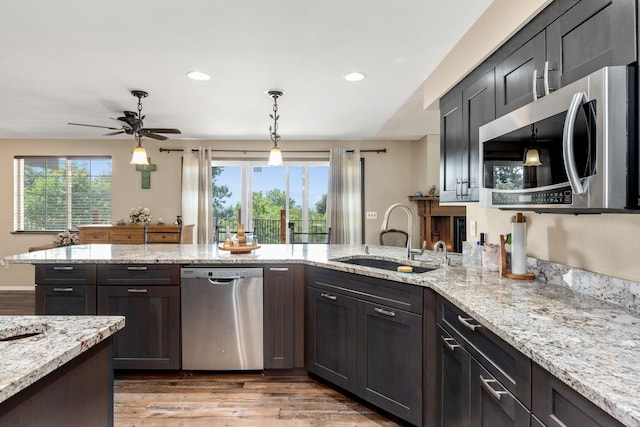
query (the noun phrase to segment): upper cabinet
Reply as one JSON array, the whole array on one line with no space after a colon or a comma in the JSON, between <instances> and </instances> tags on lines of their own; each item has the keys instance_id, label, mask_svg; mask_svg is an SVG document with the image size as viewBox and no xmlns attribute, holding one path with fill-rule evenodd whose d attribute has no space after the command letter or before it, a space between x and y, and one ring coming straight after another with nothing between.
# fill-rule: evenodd
<instances>
[{"instance_id":1,"label":"upper cabinet","mask_svg":"<svg viewBox=\"0 0 640 427\"><path fill-rule=\"evenodd\" d=\"M636 0L555 0L449 92L440 99L441 127L440 202L477 202L481 175L479 164L479 127L492 120L544 96L605 66L633 64L636 60Z\"/></svg>"},{"instance_id":2,"label":"upper cabinet","mask_svg":"<svg viewBox=\"0 0 640 427\"><path fill-rule=\"evenodd\" d=\"M582 0L552 23L546 29L547 39L546 48L549 67L549 81L552 89L561 87L588 75L601 68L610 65L626 65L636 61L635 45L636 35L635 25L636 5L635 0Z\"/></svg>"},{"instance_id":3,"label":"upper cabinet","mask_svg":"<svg viewBox=\"0 0 640 427\"><path fill-rule=\"evenodd\" d=\"M492 70L465 88L462 92L444 100L441 104L441 136L440 181L441 187L440 202L470 202L479 200L479 148L478 131L479 127L495 118L495 105L494 72Z\"/></svg>"}]
</instances>

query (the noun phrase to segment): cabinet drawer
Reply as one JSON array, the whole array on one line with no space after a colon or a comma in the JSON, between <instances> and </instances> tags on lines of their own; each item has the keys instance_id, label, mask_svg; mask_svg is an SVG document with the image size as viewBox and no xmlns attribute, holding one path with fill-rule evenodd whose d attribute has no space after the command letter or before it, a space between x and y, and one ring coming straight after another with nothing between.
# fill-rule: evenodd
<instances>
[{"instance_id":1,"label":"cabinet drawer","mask_svg":"<svg viewBox=\"0 0 640 427\"><path fill-rule=\"evenodd\" d=\"M36 289L35 314L40 315L96 315L96 285L43 285L37 284Z\"/></svg>"},{"instance_id":2,"label":"cabinet drawer","mask_svg":"<svg viewBox=\"0 0 640 427\"><path fill-rule=\"evenodd\" d=\"M147 243L179 243L180 239L180 233L147 233L146 237L147 239Z\"/></svg>"},{"instance_id":3,"label":"cabinet drawer","mask_svg":"<svg viewBox=\"0 0 640 427\"><path fill-rule=\"evenodd\" d=\"M116 244L121 243L140 244L144 243L144 229L133 231L117 231L113 230L110 234L110 242Z\"/></svg>"},{"instance_id":4,"label":"cabinet drawer","mask_svg":"<svg viewBox=\"0 0 640 427\"><path fill-rule=\"evenodd\" d=\"M81 230L79 234L79 244L98 243L110 243L110 235L109 230L93 230L85 231Z\"/></svg>"},{"instance_id":5,"label":"cabinet drawer","mask_svg":"<svg viewBox=\"0 0 640 427\"><path fill-rule=\"evenodd\" d=\"M457 340L461 341L467 350L512 393L527 407L531 408L531 360L489 330L463 311L440 296L438 301L438 323Z\"/></svg>"},{"instance_id":6,"label":"cabinet drawer","mask_svg":"<svg viewBox=\"0 0 640 427\"><path fill-rule=\"evenodd\" d=\"M327 290L337 291L356 298L419 314L423 314L423 288L418 286L349 273L319 268L312 271L312 285Z\"/></svg>"},{"instance_id":7,"label":"cabinet drawer","mask_svg":"<svg viewBox=\"0 0 640 427\"><path fill-rule=\"evenodd\" d=\"M96 264L39 264L35 266L35 283L43 285L85 285L96 284Z\"/></svg>"},{"instance_id":8,"label":"cabinet drawer","mask_svg":"<svg viewBox=\"0 0 640 427\"><path fill-rule=\"evenodd\" d=\"M601 426L622 427L620 423L577 392L555 377L537 364L533 364L533 412L545 425L554 427L567 426Z\"/></svg>"},{"instance_id":9,"label":"cabinet drawer","mask_svg":"<svg viewBox=\"0 0 640 427\"><path fill-rule=\"evenodd\" d=\"M103 285L179 285L180 281L180 265L166 264L150 265L140 264L138 265L99 265L97 275L98 284Z\"/></svg>"}]
</instances>

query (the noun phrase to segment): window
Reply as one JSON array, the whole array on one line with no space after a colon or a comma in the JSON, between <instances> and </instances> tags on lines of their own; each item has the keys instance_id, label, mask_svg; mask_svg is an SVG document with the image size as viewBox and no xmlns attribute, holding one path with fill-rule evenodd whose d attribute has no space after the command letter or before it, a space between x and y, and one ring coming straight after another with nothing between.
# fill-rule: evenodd
<instances>
[{"instance_id":1,"label":"window","mask_svg":"<svg viewBox=\"0 0 640 427\"><path fill-rule=\"evenodd\" d=\"M218 231L217 240L224 240L227 228L233 232L237 229L238 220L245 224L245 229L255 233L260 243L280 243L284 240L290 242L323 242L327 239L322 234L327 232L325 216L329 166L327 161L310 161L289 163L285 166L271 167L262 162L246 162L214 161L212 174L213 178L213 192L214 222ZM284 227L280 217L283 211L285 216Z\"/></svg>"},{"instance_id":2,"label":"window","mask_svg":"<svg viewBox=\"0 0 640 427\"><path fill-rule=\"evenodd\" d=\"M111 178L112 170L110 157L19 157L14 157L14 231L60 231L84 224L111 224Z\"/></svg>"}]
</instances>

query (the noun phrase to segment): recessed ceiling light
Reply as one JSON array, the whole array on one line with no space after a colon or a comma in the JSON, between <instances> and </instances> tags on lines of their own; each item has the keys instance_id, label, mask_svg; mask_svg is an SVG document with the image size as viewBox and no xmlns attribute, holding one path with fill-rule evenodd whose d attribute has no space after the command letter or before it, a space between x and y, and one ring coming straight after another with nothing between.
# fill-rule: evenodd
<instances>
[{"instance_id":1,"label":"recessed ceiling light","mask_svg":"<svg viewBox=\"0 0 640 427\"><path fill-rule=\"evenodd\" d=\"M351 82L355 82L363 80L366 76L364 73L358 72L353 72L346 74L344 77L344 79Z\"/></svg>"},{"instance_id":2,"label":"recessed ceiling light","mask_svg":"<svg viewBox=\"0 0 640 427\"><path fill-rule=\"evenodd\" d=\"M200 81L207 81L211 79L211 77L209 74L199 71L189 71L191 72L187 72L187 75L190 79Z\"/></svg>"}]
</instances>

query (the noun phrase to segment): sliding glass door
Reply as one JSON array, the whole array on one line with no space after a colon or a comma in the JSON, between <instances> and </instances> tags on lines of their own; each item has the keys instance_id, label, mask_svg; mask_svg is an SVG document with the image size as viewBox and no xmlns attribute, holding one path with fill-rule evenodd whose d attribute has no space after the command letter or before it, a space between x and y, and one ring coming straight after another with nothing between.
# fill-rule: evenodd
<instances>
[{"instance_id":1,"label":"sliding glass door","mask_svg":"<svg viewBox=\"0 0 640 427\"><path fill-rule=\"evenodd\" d=\"M328 182L328 162L303 162L274 167L259 162L231 162L213 161L213 190L214 220L219 240L224 240L226 232L235 233L238 223L244 224L247 231L252 232L260 243L311 243L327 241L326 212L326 202Z\"/></svg>"}]
</instances>

